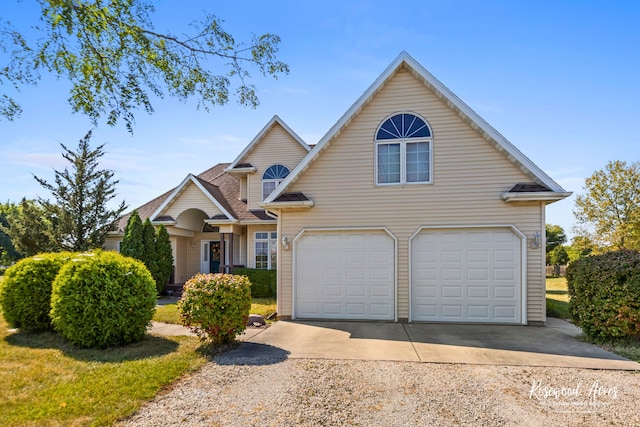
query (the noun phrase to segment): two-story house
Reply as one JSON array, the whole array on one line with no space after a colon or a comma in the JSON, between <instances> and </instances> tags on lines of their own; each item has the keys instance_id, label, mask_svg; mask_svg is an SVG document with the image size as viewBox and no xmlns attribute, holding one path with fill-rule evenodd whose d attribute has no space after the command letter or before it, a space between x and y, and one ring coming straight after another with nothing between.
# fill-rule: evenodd
<instances>
[{"instance_id":1,"label":"two-story house","mask_svg":"<svg viewBox=\"0 0 640 427\"><path fill-rule=\"evenodd\" d=\"M178 186L137 209L142 217L167 227L174 247L175 282L184 282L197 272L230 271L234 265L278 270L278 312L283 318L543 324L545 320L545 206L570 195L408 54L402 53L323 137L312 150L276 115L232 163L217 165L197 176L189 175ZM124 217L118 231L108 239L107 248L116 249L127 221Z\"/></svg>"}]
</instances>

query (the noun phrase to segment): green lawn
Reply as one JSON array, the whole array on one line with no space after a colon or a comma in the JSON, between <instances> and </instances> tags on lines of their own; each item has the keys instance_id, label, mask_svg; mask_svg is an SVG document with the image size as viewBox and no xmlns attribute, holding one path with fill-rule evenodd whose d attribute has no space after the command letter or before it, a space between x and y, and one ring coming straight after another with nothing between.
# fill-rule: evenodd
<instances>
[{"instance_id":1,"label":"green lawn","mask_svg":"<svg viewBox=\"0 0 640 427\"><path fill-rule=\"evenodd\" d=\"M547 315L551 317L563 318L564 319L569 319L568 303L569 299L566 278L562 277L558 278L546 278L546 295Z\"/></svg>"},{"instance_id":2,"label":"green lawn","mask_svg":"<svg viewBox=\"0 0 640 427\"><path fill-rule=\"evenodd\" d=\"M177 304L173 303L160 306L157 307L153 320L159 322L174 324L181 324L180 317ZM265 317L267 317L276 311L276 300L269 298L253 298L250 313L255 314L259 314Z\"/></svg>"},{"instance_id":3,"label":"green lawn","mask_svg":"<svg viewBox=\"0 0 640 427\"><path fill-rule=\"evenodd\" d=\"M148 335L140 343L104 350L79 349L69 344L57 334L51 333L30 334L12 331L0 314L0 401L0 426L112 425L117 419L130 415L145 402L151 399L162 389L186 373L196 370L207 361L206 354L199 350L202 346L196 337L159 337Z\"/></svg>"}]
</instances>

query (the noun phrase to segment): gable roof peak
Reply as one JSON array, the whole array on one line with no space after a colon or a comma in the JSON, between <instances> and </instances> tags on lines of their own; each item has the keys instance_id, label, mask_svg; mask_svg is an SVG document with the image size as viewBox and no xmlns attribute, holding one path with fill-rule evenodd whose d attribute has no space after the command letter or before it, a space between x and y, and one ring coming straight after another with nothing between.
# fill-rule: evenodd
<instances>
[{"instance_id":1,"label":"gable roof peak","mask_svg":"<svg viewBox=\"0 0 640 427\"><path fill-rule=\"evenodd\" d=\"M245 158L262 140L265 136L276 124L280 126L297 142L308 152L312 149L277 115L274 115L269 121L254 138L228 167L226 171L231 170L241 164Z\"/></svg>"},{"instance_id":2,"label":"gable roof peak","mask_svg":"<svg viewBox=\"0 0 640 427\"><path fill-rule=\"evenodd\" d=\"M395 59L316 144L312 153L306 156L289 175L271 194L264 202L272 202L285 192L291 183L297 180L298 175L314 161L331 141L349 123L400 68L404 66L450 108L454 111L485 139L493 144L497 150L505 153L507 158L538 183L547 187L553 192L564 193L564 189L544 172L502 135L490 125L448 88L405 51L401 51Z\"/></svg>"},{"instance_id":3,"label":"gable roof peak","mask_svg":"<svg viewBox=\"0 0 640 427\"><path fill-rule=\"evenodd\" d=\"M229 219L234 219L235 217L232 213L218 186L201 178L197 177L190 172L185 178L171 193L156 210L150 217L151 221L157 220L155 219L161 216L165 208L175 200L179 196L189 183L193 184Z\"/></svg>"}]
</instances>

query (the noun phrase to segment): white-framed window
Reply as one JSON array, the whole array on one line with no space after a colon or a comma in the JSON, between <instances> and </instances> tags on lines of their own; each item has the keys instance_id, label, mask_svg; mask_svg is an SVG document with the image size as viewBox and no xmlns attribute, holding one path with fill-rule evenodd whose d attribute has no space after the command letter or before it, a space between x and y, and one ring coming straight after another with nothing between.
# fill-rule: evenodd
<instances>
[{"instance_id":1,"label":"white-framed window","mask_svg":"<svg viewBox=\"0 0 640 427\"><path fill-rule=\"evenodd\" d=\"M265 200L276 188L288 175L291 171L286 166L279 164L275 164L266 169L262 177L262 200Z\"/></svg>"},{"instance_id":2,"label":"white-framed window","mask_svg":"<svg viewBox=\"0 0 640 427\"><path fill-rule=\"evenodd\" d=\"M375 138L376 180L376 185L387 185L421 183L431 183L432 145L432 133L428 124L424 119L413 113L398 113L384 120L376 132Z\"/></svg>"},{"instance_id":3,"label":"white-framed window","mask_svg":"<svg viewBox=\"0 0 640 427\"><path fill-rule=\"evenodd\" d=\"M277 232L255 232L255 269L275 269L277 265Z\"/></svg>"}]
</instances>

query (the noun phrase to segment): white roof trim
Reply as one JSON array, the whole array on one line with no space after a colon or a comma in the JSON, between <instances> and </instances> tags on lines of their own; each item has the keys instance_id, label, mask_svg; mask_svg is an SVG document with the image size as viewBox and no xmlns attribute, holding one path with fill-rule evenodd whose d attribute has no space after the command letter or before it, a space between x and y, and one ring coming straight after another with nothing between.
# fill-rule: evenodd
<instances>
[{"instance_id":1,"label":"white roof trim","mask_svg":"<svg viewBox=\"0 0 640 427\"><path fill-rule=\"evenodd\" d=\"M531 201L549 201L551 202L561 200L572 195L572 192L506 192L502 194L502 199L506 202Z\"/></svg>"},{"instance_id":2,"label":"white roof trim","mask_svg":"<svg viewBox=\"0 0 640 427\"><path fill-rule=\"evenodd\" d=\"M220 202L211 195L202 185L196 177L192 174L188 174L186 178L178 185L159 207L151 216L151 221L154 221L156 217L160 215L167 206L180 194L187 184L191 182L199 188L203 193L227 218L231 219L235 218L220 204Z\"/></svg>"},{"instance_id":3,"label":"white roof trim","mask_svg":"<svg viewBox=\"0 0 640 427\"><path fill-rule=\"evenodd\" d=\"M162 221L155 220L151 222L154 225L176 225L177 223L178 222L174 220L170 220Z\"/></svg>"},{"instance_id":4,"label":"white roof trim","mask_svg":"<svg viewBox=\"0 0 640 427\"><path fill-rule=\"evenodd\" d=\"M309 208L313 207L315 203L310 200L306 200L302 201L293 201L275 202L277 201L259 203L259 206L267 209L280 208L278 209L293 208Z\"/></svg>"},{"instance_id":5,"label":"white roof trim","mask_svg":"<svg viewBox=\"0 0 640 427\"><path fill-rule=\"evenodd\" d=\"M243 167L241 168L225 169L225 172L232 174L241 174L254 173L258 170L257 169L256 167Z\"/></svg>"},{"instance_id":6,"label":"white roof trim","mask_svg":"<svg viewBox=\"0 0 640 427\"><path fill-rule=\"evenodd\" d=\"M229 172L237 165L242 163L243 160L263 138L274 125L278 124L298 142L308 153L312 149L285 123L276 114L273 117L244 149L225 171Z\"/></svg>"},{"instance_id":7,"label":"white roof trim","mask_svg":"<svg viewBox=\"0 0 640 427\"><path fill-rule=\"evenodd\" d=\"M369 100L404 63L428 86L465 120L471 125L495 143L497 149L502 149L507 153L507 157L538 181L557 193L565 193L564 189L537 166L496 130L483 119L443 84L407 53L403 51L383 72L374 82L356 101L316 145L311 153L305 157L289 175L270 195L264 202L269 204L286 191L290 184L296 180L298 175L304 170L323 149L361 109Z\"/></svg>"}]
</instances>

